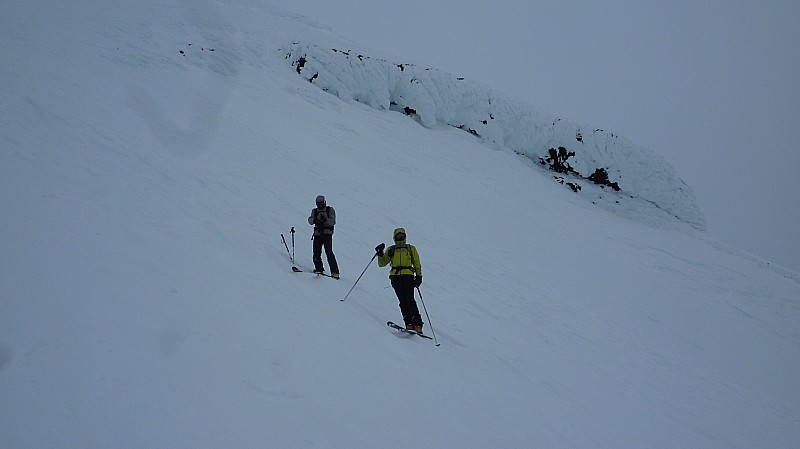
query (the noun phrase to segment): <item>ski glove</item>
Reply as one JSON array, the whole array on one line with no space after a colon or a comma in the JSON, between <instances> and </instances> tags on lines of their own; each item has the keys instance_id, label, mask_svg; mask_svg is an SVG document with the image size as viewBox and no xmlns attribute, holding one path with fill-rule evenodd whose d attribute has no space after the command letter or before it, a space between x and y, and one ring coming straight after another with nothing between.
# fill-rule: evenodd
<instances>
[{"instance_id":1,"label":"ski glove","mask_svg":"<svg viewBox=\"0 0 800 449\"><path fill-rule=\"evenodd\" d=\"M419 276L415 276L414 279L414 285L415 287L419 287L422 283L422 277L421 275Z\"/></svg>"},{"instance_id":2,"label":"ski glove","mask_svg":"<svg viewBox=\"0 0 800 449\"><path fill-rule=\"evenodd\" d=\"M375 247L375 249L376 253L380 256L382 256L384 255L385 243L382 243Z\"/></svg>"}]
</instances>

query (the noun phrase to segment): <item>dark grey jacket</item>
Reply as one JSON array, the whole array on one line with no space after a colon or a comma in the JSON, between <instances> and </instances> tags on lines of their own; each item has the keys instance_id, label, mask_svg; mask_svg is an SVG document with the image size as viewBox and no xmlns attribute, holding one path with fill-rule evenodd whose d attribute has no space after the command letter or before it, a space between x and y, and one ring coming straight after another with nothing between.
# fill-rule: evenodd
<instances>
[{"instance_id":1,"label":"dark grey jacket","mask_svg":"<svg viewBox=\"0 0 800 449\"><path fill-rule=\"evenodd\" d=\"M330 206L325 206L324 208L313 208L307 222L314 227L314 236L324 235L322 234L332 235L334 231L334 226L336 223L336 216L334 208Z\"/></svg>"}]
</instances>

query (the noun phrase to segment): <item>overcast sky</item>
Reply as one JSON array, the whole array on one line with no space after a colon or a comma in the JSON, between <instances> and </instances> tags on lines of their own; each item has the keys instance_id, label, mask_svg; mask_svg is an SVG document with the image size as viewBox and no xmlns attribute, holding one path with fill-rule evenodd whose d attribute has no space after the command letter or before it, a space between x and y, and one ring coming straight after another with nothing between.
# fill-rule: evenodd
<instances>
[{"instance_id":1,"label":"overcast sky","mask_svg":"<svg viewBox=\"0 0 800 449\"><path fill-rule=\"evenodd\" d=\"M701 210L705 213L711 237L800 271L800 179L800 147L794 137L800 116L800 1L682 0L596 0L558 1L514 0L408 0L400 2L377 2L373 0L266 0L326 25L364 50L375 50L372 56L433 67L478 81L499 93L522 100L542 112L550 112L592 127L610 130L663 155L694 190Z\"/></svg>"}]
</instances>

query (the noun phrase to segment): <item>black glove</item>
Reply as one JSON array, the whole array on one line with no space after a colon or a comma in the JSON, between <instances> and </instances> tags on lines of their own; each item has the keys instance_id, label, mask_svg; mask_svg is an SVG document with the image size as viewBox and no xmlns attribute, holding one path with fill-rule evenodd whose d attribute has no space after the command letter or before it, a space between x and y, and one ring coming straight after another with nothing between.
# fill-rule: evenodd
<instances>
[{"instance_id":1,"label":"black glove","mask_svg":"<svg viewBox=\"0 0 800 449\"><path fill-rule=\"evenodd\" d=\"M328 218L324 212L320 212L316 217L315 222L318 226L323 226Z\"/></svg>"},{"instance_id":2,"label":"black glove","mask_svg":"<svg viewBox=\"0 0 800 449\"><path fill-rule=\"evenodd\" d=\"M382 243L375 247L375 249L376 253L380 256L382 256L384 255L385 243Z\"/></svg>"},{"instance_id":3,"label":"black glove","mask_svg":"<svg viewBox=\"0 0 800 449\"><path fill-rule=\"evenodd\" d=\"M414 279L414 286L418 288L422 283L422 277L421 275L419 276L415 276Z\"/></svg>"}]
</instances>

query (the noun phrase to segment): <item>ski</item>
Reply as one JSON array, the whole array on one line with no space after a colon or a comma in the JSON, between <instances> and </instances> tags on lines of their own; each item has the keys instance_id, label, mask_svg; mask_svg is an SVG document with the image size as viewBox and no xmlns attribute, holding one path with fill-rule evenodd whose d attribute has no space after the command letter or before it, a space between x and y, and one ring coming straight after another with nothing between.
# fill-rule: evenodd
<instances>
[{"instance_id":1,"label":"ski","mask_svg":"<svg viewBox=\"0 0 800 449\"><path fill-rule=\"evenodd\" d=\"M292 266L292 271L298 273L304 272L310 274L314 274L318 276L322 276L335 279L331 274L323 273L316 273L312 271L304 271L303 269L299 268L296 266Z\"/></svg>"},{"instance_id":2,"label":"ski","mask_svg":"<svg viewBox=\"0 0 800 449\"><path fill-rule=\"evenodd\" d=\"M432 337L417 332L412 330L406 329L406 328L396 324L391 321L388 321L386 325L390 327L405 333L414 334L423 338L430 339L432 340Z\"/></svg>"}]
</instances>

